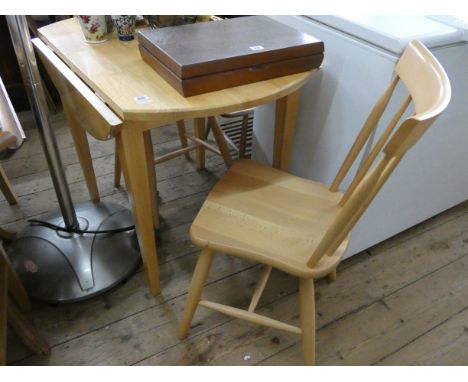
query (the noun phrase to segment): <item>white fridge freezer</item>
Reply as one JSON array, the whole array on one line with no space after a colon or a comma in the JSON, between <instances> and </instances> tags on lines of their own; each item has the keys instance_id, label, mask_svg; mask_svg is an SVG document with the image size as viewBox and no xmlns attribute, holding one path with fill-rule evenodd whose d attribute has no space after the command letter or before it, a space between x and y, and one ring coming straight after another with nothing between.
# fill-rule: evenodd
<instances>
[{"instance_id":1,"label":"white fridge freezer","mask_svg":"<svg viewBox=\"0 0 468 382\"><path fill-rule=\"evenodd\" d=\"M374 16L368 17L300 16L271 16L277 20L325 41L325 58L321 69L302 90L297 126L289 170L293 174L330 184L370 110L391 79L394 66L407 43L414 39L419 39L428 46L447 71L452 87L452 99L448 108L413 149L409 152L360 220L353 231L346 255L348 257L388 238L461 202L468 198L468 44L465 40L467 32L422 16ZM272 128L274 121L274 105L270 104L255 110L253 158L266 163L271 163L272 142ZM402 102L405 93L399 88L389 106L394 110ZM357 165L343 183L342 188L346 187L354 174ZM389 119L384 115L380 128L384 128Z\"/></svg>"}]
</instances>

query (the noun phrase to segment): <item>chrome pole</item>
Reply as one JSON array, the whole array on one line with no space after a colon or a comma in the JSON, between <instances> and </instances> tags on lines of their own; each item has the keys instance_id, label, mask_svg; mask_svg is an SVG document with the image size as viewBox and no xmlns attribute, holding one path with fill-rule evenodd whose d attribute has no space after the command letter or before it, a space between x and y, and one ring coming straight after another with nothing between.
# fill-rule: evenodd
<instances>
[{"instance_id":1,"label":"chrome pole","mask_svg":"<svg viewBox=\"0 0 468 382\"><path fill-rule=\"evenodd\" d=\"M11 37L20 68L23 81L25 85L29 101L39 133L45 156L47 161L63 219L66 228L79 228L79 223L75 211L63 168L56 140L50 122L48 115L48 108L41 80L33 47L31 41L27 23L25 16L17 15L6 16Z\"/></svg>"}]
</instances>

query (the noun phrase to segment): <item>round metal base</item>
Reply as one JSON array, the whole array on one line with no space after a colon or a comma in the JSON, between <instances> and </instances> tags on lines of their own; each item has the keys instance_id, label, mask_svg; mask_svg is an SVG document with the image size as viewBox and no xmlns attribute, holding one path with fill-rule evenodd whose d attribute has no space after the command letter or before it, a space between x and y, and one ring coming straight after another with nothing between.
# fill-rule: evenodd
<instances>
[{"instance_id":1,"label":"round metal base","mask_svg":"<svg viewBox=\"0 0 468 382\"><path fill-rule=\"evenodd\" d=\"M8 247L7 252L12 263L30 296L38 300L57 303L73 302L89 298L108 290L128 277L135 272L141 261L135 230L110 234L69 234L41 226L30 225L23 230L15 241ZM115 204L86 202L74 206L81 229L96 231L115 229L132 225L133 218L129 210ZM64 226L62 215L58 212L41 219L56 225Z\"/></svg>"}]
</instances>

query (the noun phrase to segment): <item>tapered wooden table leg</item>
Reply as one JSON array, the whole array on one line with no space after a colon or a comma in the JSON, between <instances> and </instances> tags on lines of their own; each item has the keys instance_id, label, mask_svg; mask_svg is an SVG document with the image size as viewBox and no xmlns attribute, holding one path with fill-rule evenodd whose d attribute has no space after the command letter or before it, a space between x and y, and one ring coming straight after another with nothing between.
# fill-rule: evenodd
<instances>
[{"instance_id":1,"label":"tapered wooden table leg","mask_svg":"<svg viewBox=\"0 0 468 382\"><path fill-rule=\"evenodd\" d=\"M296 125L300 91L298 90L289 95L277 100L276 105L275 124L275 128L273 150L273 167L286 171L288 170L294 136Z\"/></svg>"},{"instance_id":2,"label":"tapered wooden table leg","mask_svg":"<svg viewBox=\"0 0 468 382\"><path fill-rule=\"evenodd\" d=\"M188 147L188 141L186 135L186 131L185 122L182 120L176 122L179 138L181 145L182 149ZM187 160L191 159L190 157L190 153L186 152L184 155Z\"/></svg>"},{"instance_id":3,"label":"tapered wooden table leg","mask_svg":"<svg viewBox=\"0 0 468 382\"><path fill-rule=\"evenodd\" d=\"M146 274L149 286L153 295L157 295L160 291L159 268L157 259L156 242L154 229L153 212L155 209L153 194L151 190L152 184L148 176L150 167L154 172L153 162L148 163L147 152L144 133L138 127L138 123L126 123L121 130L119 138L121 141L118 146L121 163L128 190L131 207L134 215L135 222L140 248L145 266Z\"/></svg>"},{"instance_id":4,"label":"tapered wooden table leg","mask_svg":"<svg viewBox=\"0 0 468 382\"><path fill-rule=\"evenodd\" d=\"M194 122L194 135L195 137L203 140L205 135L205 118L195 118L193 124ZM204 169L205 167L205 147L201 145L200 144L196 150L196 157L197 169Z\"/></svg>"},{"instance_id":5,"label":"tapered wooden table leg","mask_svg":"<svg viewBox=\"0 0 468 382\"><path fill-rule=\"evenodd\" d=\"M69 110L65 102L63 104L64 111L74 143L78 158L80 162L91 201L99 202L100 198L95 174L86 131L77 121L75 116Z\"/></svg>"}]
</instances>

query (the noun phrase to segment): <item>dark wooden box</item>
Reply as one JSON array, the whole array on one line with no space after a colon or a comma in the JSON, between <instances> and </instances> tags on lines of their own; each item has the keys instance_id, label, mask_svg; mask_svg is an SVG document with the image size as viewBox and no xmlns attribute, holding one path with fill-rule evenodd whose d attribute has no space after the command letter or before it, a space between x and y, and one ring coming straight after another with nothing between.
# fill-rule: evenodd
<instances>
[{"instance_id":1,"label":"dark wooden box","mask_svg":"<svg viewBox=\"0 0 468 382\"><path fill-rule=\"evenodd\" d=\"M227 20L158 29L146 29L138 33L139 47L142 58L182 95L189 96L310 70L319 67L323 59L324 46L322 41L263 16L253 16Z\"/></svg>"}]
</instances>

